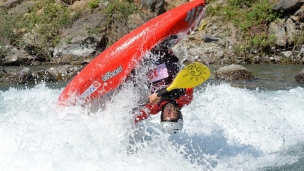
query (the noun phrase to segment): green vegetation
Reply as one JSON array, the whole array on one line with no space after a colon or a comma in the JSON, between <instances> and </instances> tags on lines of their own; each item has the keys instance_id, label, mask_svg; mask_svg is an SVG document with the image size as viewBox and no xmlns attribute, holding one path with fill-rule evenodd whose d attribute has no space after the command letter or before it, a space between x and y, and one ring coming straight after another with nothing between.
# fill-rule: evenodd
<instances>
[{"instance_id":1,"label":"green vegetation","mask_svg":"<svg viewBox=\"0 0 304 171\"><path fill-rule=\"evenodd\" d=\"M28 30L34 30L35 33L39 35L38 44L41 46L37 47L41 49L45 52L48 52L49 47L53 47L59 43L61 30L63 28L68 27L79 17L80 13L79 11L73 12L64 6L55 2L54 0L40 0L32 9L30 13L23 18L24 22L24 27Z\"/></svg>"},{"instance_id":2,"label":"green vegetation","mask_svg":"<svg viewBox=\"0 0 304 171\"><path fill-rule=\"evenodd\" d=\"M38 53L50 56L48 53L50 47L53 47L59 42L60 38L61 29L69 26L80 16L80 12L70 10L66 7L60 4L56 3L55 4L55 0L39 0L30 10L30 12L26 14L10 14L3 10L0 11L0 15L1 21L5 21L0 26L0 38L1 36L0 43L0 57L5 55L7 49L3 49L4 45L13 45L18 47L20 40L25 38L30 41L35 42L35 46L32 53ZM24 35L27 34L27 36Z\"/></svg>"},{"instance_id":3,"label":"green vegetation","mask_svg":"<svg viewBox=\"0 0 304 171\"><path fill-rule=\"evenodd\" d=\"M247 31L250 27L260 25L258 24L268 23L275 20L276 19L280 16L280 14L272 11L271 7L267 0L260 0L256 1L252 0L229 0L227 5L226 5L222 7L217 6L217 7L208 6L207 9L207 13L208 15L217 16L221 16L224 22L231 22L237 26L243 31Z\"/></svg>"},{"instance_id":4,"label":"green vegetation","mask_svg":"<svg viewBox=\"0 0 304 171\"><path fill-rule=\"evenodd\" d=\"M239 45L236 44L235 53L244 53L251 49L257 49L261 51L267 51L267 47L274 45L274 41L275 39L274 35L267 34L267 29L270 22L274 21L279 18L281 14L273 11L268 1L269 0L228 0L227 4L222 7L216 6L218 7L207 6L207 15L218 16L221 18L220 22L225 23L232 23L240 29L241 40L239 40Z\"/></svg>"},{"instance_id":5,"label":"green vegetation","mask_svg":"<svg viewBox=\"0 0 304 171\"><path fill-rule=\"evenodd\" d=\"M105 4L106 4L104 10L105 13L107 17L107 19L111 20L115 14L115 18L121 18L126 19L127 17L135 12L137 12L137 9L135 5L132 1L124 0L107 0L109 1L103 0L93 0L88 3L88 7L92 10L93 10L100 6L99 5L102 1L104 5Z\"/></svg>"},{"instance_id":6,"label":"green vegetation","mask_svg":"<svg viewBox=\"0 0 304 171\"><path fill-rule=\"evenodd\" d=\"M10 14L8 14L5 10L1 9L0 10L0 22L1 20L0 29L0 59L2 59L6 53L7 51L7 45L14 45L19 42L18 41L21 26L20 21L18 16Z\"/></svg>"},{"instance_id":7,"label":"green vegetation","mask_svg":"<svg viewBox=\"0 0 304 171\"><path fill-rule=\"evenodd\" d=\"M122 23L127 21L128 17L132 14L138 12L137 8L134 3L131 2L127 0L110 0L108 4L105 6L104 11L107 21L107 23L105 27L110 30L110 29L114 27L114 28L117 26L113 26L114 22L121 21ZM107 39L106 41L107 47L113 44L118 39Z\"/></svg>"},{"instance_id":8,"label":"green vegetation","mask_svg":"<svg viewBox=\"0 0 304 171\"><path fill-rule=\"evenodd\" d=\"M89 9L93 10L99 7L101 7L105 15L107 21L103 28L87 28L88 33L89 35L98 33L104 30L111 30L111 29L116 27L117 26L113 26L114 22L121 21L122 23L127 21L129 15L130 15L139 11L138 10L133 0L93 0L89 2L88 7ZM116 38L112 39L105 38L104 41L107 47L114 43L114 42L118 40L114 39Z\"/></svg>"},{"instance_id":9,"label":"green vegetation","mask_svg":"<svg viewBox=\"0 0 304 171\"><path fill-rule=\"evenodd\" d=\"M0 60L4 57L7 52L7 45L16 47L23 46L20 42L24 42L24 39L33 43L33 53L38 53L50 56L50 48L55 47L59 42L62 29L69 27L80 17L82 11L73 11L60 3L56 3L56 0L35 0L36 4L31 8L29 12L25 14L10 13L0 7ZM275 12L272 10L268 0L227 0L226 3L219 6L207 5L207 15L217 17L217 22L220 25L227 25L231 23L238 28L236 33L232 30L227 34L237 34L238 40L234 50L236 54L245 54L249 51L253 50L266 53L273 45L276 39L274 35L268 34L267 30L270 23L281 17L281 13ZM118 26L113 22L119 22L124 23L131 14L139 12L133 0L91 0L86 7L92 11L96 9L103 11L106 18L106 24L99 28L87 28L88 35L109 31L109 33ZM304 43L304 38L303 31L295 36L294 40L294 49ZM108 46L115 42L115 38L110 39L104 38L104 43ZM207 3L217 3L217 0L206 0ZM71 43L71 39L66 39L65 43ZM229 32L230 27L226 28Z\"/></svg>"},{"instance_id":10,"label":"green vegetation","mask_svg":"<svg viewBox=\"0 0 304 171\"><path fill-rule=\"evenodd\" d=\"M107 17L108 20L111 21L115 18L116 19L127 19L129 15L130 15L137 11L137 9L134 3L130 3L129 1L117 0L113 0L106 6L105 11L105 13Z\"/></svg>"},{"instance_id":11,"label":"green vegetation","mask_svg":"<svg viewBox=\"0 0 304 171\"><path fill-rule=\"evenodd\" d=\"M294 48L299 47L301 47L302 44L304 44L304 32L299 32L301 33L297 33L294 38L295 40L295 44Z\"/></svg>"},{"instance_id":12,"label":"green vegetation","mask_svg":"<svg viewBox=\"0 0 304 171\"><path fill-rule=\"evenodd\" d=\"M14 45L14 47L23 46L19 43L26 39L34 44L32 48L33 53L51 56L49 48L55 47L60 41L60 36L63 28L71 27L72 23L80 17L82 11L73 11L65 6L53 0L37 0L35 5L31 8L29 12L25 14L20 14L12 13L12 14L1 8L0 11L0 19L1 23L0 28L0 59L4 57L7 52L7 45ZM113 22L119 20L126 21L127 17L138 10L132 0L111 0L107 1L103 0L91 0L88 4L88 8L93 10L99 7L102 7L107 19L106 29L111 29ZM101 29L92 28L88 28L88 34L95 34L102 31ZM70 39L65 42L70 43ZM111 42L107 43L111 45Z\"/></svg>"},{"instance_id":13,"label":"green vegetation","mask_svg":"<svg viewBox=\"0 0 304 171\"><path fill-rule=\"evenodd\" d=\"M238 7L246 6L250 6L256 1L254 0L228 0L228 4L231 6L240 6Z\"/></svg>"},{"instance_id":14,"label":"green vegetation","mask_svg":"<svg viewBox=\"0 0 304 171\"><path fill-rule=\"evenodd\" d=\"M258 34L250 39L249 42L249 47L251 44L254 48L255 47L265 48L269 46L274 45L274 43L276 39L276 37L275 36L270 34L266 34L265 32L260 32L262 33Z\"/></svg>"},{"instance_id":15,"label":"green vegetation","mask_svg":"<svg viewBox=\"0 0 304 171\"><path fill-rule=\"evenodd\" d=\"M96 9L99 5L99 2L100 4L101 0L92 0L92 1L88 3L88 7L92 10Z\"/></svg>"}]
</instances>

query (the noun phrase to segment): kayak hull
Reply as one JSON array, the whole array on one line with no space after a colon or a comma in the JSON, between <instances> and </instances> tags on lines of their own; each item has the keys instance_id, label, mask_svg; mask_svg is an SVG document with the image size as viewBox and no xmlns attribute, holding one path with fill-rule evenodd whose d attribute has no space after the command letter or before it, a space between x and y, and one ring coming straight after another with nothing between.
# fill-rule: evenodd
<instances>
[{"instance_id":1,"label":"kayak hull","mask_svg":"<svg viewBox=\"0 0 304 171\"><path fill-rule=\"evenodd\" d=\"M73 78L60 95L58 101L60 105L74 105L77 103L85 103L92 99L100 97L117 88L126 78L139 61L141 61L145 54L158 44L174 34L178 37L176 43L183 39L201 20L204 16L205 10L205 5L204 0L196 0L184 4L154 18L123 37L105 50L96 57L77 75Z\"/></svg>"}]
</instances>

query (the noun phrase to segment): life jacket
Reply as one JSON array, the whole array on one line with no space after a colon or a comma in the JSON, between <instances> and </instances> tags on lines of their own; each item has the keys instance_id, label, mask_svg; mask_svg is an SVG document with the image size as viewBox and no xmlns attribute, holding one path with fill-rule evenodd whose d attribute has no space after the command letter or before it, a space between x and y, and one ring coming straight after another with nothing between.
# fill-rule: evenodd
<instances>
[{"instance_id":1,"label":"life jacket","mask_svg":"<svg viewBox=\"0 0 304 171\"><path fill-rule=\"evenodd\" d=\"M172 82L175 77L179 71L181 67L178 63L178 59L174 54L169 52L167 48L165 51L154 51L154 53L158 53L157 55L159 56L158 60L154 62L155 67L151 70L149 71L147 75L148 81L148 86L150 90L150 93L154 93L161 89L168 87Z\"/></svg>"},{"instance_id":2,"label":"life jacket","mask_svg":"<svg viewBox=\"0 0 304 171\"><path fill-rule=\"evenodd\" d=\"M170 51L165 46L160 48L152 50L152 53L158 56L158 60L154 62L155 68L148 72L149 85L148 85L151 94L169 86L181 68L178 63L179 59ZM152 104L148 103L142 108L135 112L135 123L136 123L149 117L150 114L156 114L161 111L163 107L170 99L164 99L157 104ZM182 96L174 100L180 110L184 105L190 104L193 98L193 88L186 88Z\"/></svg>"},{"instance_id":3,"label":"life jacket","mask_svg":"<svg viewBox=\"0 0 304 171\"><path fill-rule=\"evenodd\" d=\"M143 108L139 109L138 111L134 113L135 115L135 123L148 118L150 114L154 115L161 111L162 111L163 106L168 103L169 100L167 98L166 100L162 100L159 104L149 104L151 103L146 104ZM185 94L177 99L175 99L175 103L176 102L179 109L180 109L185 105L186 105L190 104L193 99L193 88L188 88L184 89L186 90Z\"/></svg>"}]
</instances>

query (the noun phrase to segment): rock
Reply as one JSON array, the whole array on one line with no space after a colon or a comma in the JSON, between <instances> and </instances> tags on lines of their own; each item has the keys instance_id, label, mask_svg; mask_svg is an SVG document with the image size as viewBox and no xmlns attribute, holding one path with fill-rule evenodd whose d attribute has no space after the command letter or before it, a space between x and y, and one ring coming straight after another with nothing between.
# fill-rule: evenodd
<instances>
[{"instance_id":1,"label":"rock","mask_svg":"<svg viewBox=\"0 0 304 171\"><path fill-rule=\"evenodd\" d=\"M10 74L6 74L1 77L1 81L3 82L12 83L18 83L20 81L20 77L17 75L9 73Z\"/></svg>"},{"instance_id":2,"label":"rock","mask_svg":"<svg viewBox=\"0 0 304 171\"><path fill-rule=\"evenodd\" d=\"M206 43L214 41L219 41L219 39L218 38L211 35L205 35L202 40Z\"/></svg>"},{"instance_id":3,"label":"rock","mask_svg":"<svg viewBox=\"0 0 304 171\"><path fill-rule=\"evenodd\" d=\"M87 6L92 0L56 0L56 4L60 3L72 10L81 10L81 14L70 27L65 27L59 30L60 38L59 42L55 47L51 47L44 49L37 49L41 36L39 32L25 28L16 28L13 33L19 36L23 35L22 39L15 45L22 54L11 54L5 59L12 62L2 64L7 65L45 65L49 64L54 65L72 64L83 65L89 63L81 58L85 58L89 56L95 57L110 45L126 34L159 14L189 1L190 0L136 0L127 2L134 3L139 11L129 16L128 19L121 17L121 13L115 12L111 15L114 20L109 21L104 10L111 1L103 1L99 3L99 7L93 10ZM225 64L238 63L242 64L251 62L258 63L279 63L284 61L282 55L281 51L291 50L301 62L303 54L298 55L297 52L293 46L298 46L299 41L293 38L302 38L304 27L303 20L304 0L268 0L278 9L286 10L282 18L272 22L268 28L268 33L277 37L274 49L271 49L271 55L278 56L272 59L264 58L259 48L248 50L243 48L240 40L242 40L239 28L232 23L219 23L221 16L211 16L207 14L199 25L200 29L194 28L185 40L181 40L178 52L189 61L200 61L210 64ZM5 9L5 12L13 14L28 13L31 6L40 1L28 0L0 0L0 5L5 5L10 9ZM227 3L227 0L219 0L217 1L207 1L208 6L215 8L223 6ZM239 46L241 53L246 53L246 57L239 61L235 56L243 57L243 54L236 54ZM66 56L72 56L73 60L64 59ZM0 21L4 19L0 16ZM264 26L267 29L268 24ZM252 56L260 56L254 58ZM4 43L9 45L9 42Z\"/></svg>"},{"instance_id":4,"label":"rock","mask_svg":"<svg viewBox=\"0 0 304 171\"><path fill-rule=\"evenodd\" d=\"M148 11L157 13L157 15L162 14L164 11L165 0L142 0L142 2L141 2L144 9L148 10Z\"/></svg>"},{"instance_id":5,"label":"rock","mask_svg":"<svg viewBox=\"0 0 304 171\"><path fill-rule=\"evenodd\" d=\"M16 5L20 4L24 1L26 0L7 0L4 5L5 8L11 8L16 6Z\"/></svg>"},{"instance_id":6,"label":"rock","mask_svg":"<svg viewBox=\"0 0 304 171\"><path fill-rule=\"evenodd\" d=\"M133 14L128 17L127 26L129 30L133 30L145 23L147 21L157 16L153 13L151 12L147 12L143 14L137 13Z\"/></svg>"},{"instance_id":7,"label":"rock","mask_svg":"<svg viewBox=\"0 0 304 171\"><path fill-rule=\"evenodd\" d=\"M295 76L296 81L300 83L304 84L304 68L302 71Z\"/></svg>"},{"instance_id":8,"label":"rock","mask_svg":"<svg viewBox=\"0 0 304 171\"><path fill-rule=\"evenodd\" d=\"M304 4L304 1L302 0L280 0L280 1L276 3L273 7L274 10L278 11L282 10L284 12L288 12L288 11L296 9L300 7Z\"/></svg>"},{"instance_id":9,"label":"rock","mask_svg":"<svg viewBox=\"0 0 304 171\"><path fill-rule=\"evenodd\" d=\"M25 75L22 77L21 78L19 82L16 83L20 84L28 84L33 85L37 84L35 77L31 74L27 74L29 75Z\"/></svg>"},{"instance_id":10,"label":"rock","mask_svg":"<svg viewBox=\"0 0 304 171\"><path fill-rule=\"evenodd\" d=\"M73 4L69 6L70 9L75 10L84 10L88 7L89 1L85 0L87 1L77 1L73 3Z\"/></svg>"},{"instance_id":11,"label":"rock","mask_svg":"<svg viewBox=\"0 0 304 171\"><path fill-rule=\"evenodd\" d=\"M79 66L65 65L61 65L63 66L53 67L50 68L46 71L49 71L53 76L54 74L54 76L56 80L68 80L72 78L76 75L77 75L78 72L80 72L82 68Z\"/></svg>"},{"instance_id":12,"label":"rock","mask_svg":"<svg viewBox=\"0 0 304 171\"><path fill-rule=\"evenodd\" d=\"M281 18L278 22L274 21L276 22L271 22L269 27L268 29L268 33L271 34L275 35L276 39L277 38L275 43L277 44L275 45L281 46L285 46L287 42L287 38L285 34L285 31L284 22Z\"/></svg>"},{"instance_id":13,"label":"rock","mask_svg":"<svg viewBox=\"0 0 304 171\"><path fill-rule=\"evenodd\" d=\"M28 56L28 54L27 54L22 51L17 49L18 48L14 48L12 49L11 49L3 59L3 63L1 64L8 66L16 66L25 65L30 61L31 57L32 56Z\"/></svg>"},{"instance_id":14,"label":"rock","mask_svg":"<svg viewBox=\"0 0 304 171\"><path fill-rule=\"evenodd\" d=\"M285 57L290 58L293 53L291 52L293 51L284 51L286 52L282 52Z\"/></svg>"},{"instance_id":15,"label":"rock","mask_svg":"<svg viewBox=\"0 0 304 171\"><path fill-rule=\"evenodd\" d=\"M37 76L36 77L38 82L44 81L45 82L56 82L58 81L54 75L48 71L42 70L37 72Z\"/></svg>"},{"instance_id":16,"label":"rock","mask_svg":"<svg viewBox=\"0 0 304 171\"><path fill-rule=\"evenodd\" d=\"M288 44L291 45L294 43L294 39L296 35L296 26L294 22L293 23L292 19L288 18L285 25L286 25L287 39Z\"/></svg>"},{"instance_id":17,"label":"rock","mask_svg":"<svg viewBox=\"0 0 304 171\"><path fill-rule=\"evenodd\" d=\"M238 65L232 64L234 65L225 66L220 68L216 71L215 76L216 79L220 79L229 81L236 80L244 80L253 79L254 77L251 72L247 69L240 65Z\"/></svg>"},{"instance_id":18,"label":"rock","mask_svg":"<svg viewBox=\"0 0 304 171\"><path fill-rule=\"evenodd\" d=\"M106 33L101 33L102 28L100 28L101 25L105 25L106 20L104 16L99 13L96 13L80 19L75 22L72 27L65 30L64 30L62 38L60 43L54 48L53 56L57 57L61 57L67 55L71 55L79 57L85 57L90 55L96 51L97 47L99 44L100 38ZM100 30L99 32L95 31L94 33L94 30Z\"/></svg>"},{"instance_id":19,"label":"rock","mask_svg":"<svg viewBox=\"0 0 304 171\"><path fill-rule=\"evenodd\" d=\"M30 12L31 8L38 2L30 1L27 1L23 2L19 5L18 5L10 11L10 13L15 14L24 14Z\"/></svg>"},{"instance_id":20,"label":"rock","mask_svg":"<svg viewBox=\"0 0 304 171\"><path fill-rule=\"evenodd\" d=\"M29 67L24 67L26 68L21 69L17 74L21 76L27 75L31 74L31 71Z\"/></svg>"},{"instance_id":21,"label":"rock","mask_svg":"<svg viewBox=\"0 0 304 171\"><path fill-rule=\"evenodd\" d=\"M77 0L62 0L60 1L68 5L71 5L75 2L79 0Z\"/></svg>"},{"instance_id":22,"label":"rock","mask_svg":"<svg viewBox=\"0 0 304 171\"><path fill-rule=\"evenodd\" d=\"M304 22L304 5L301 7L302 8L298 10L294 15L295 16L297 16L300 22Z\"/></svg>"}]
</instances>

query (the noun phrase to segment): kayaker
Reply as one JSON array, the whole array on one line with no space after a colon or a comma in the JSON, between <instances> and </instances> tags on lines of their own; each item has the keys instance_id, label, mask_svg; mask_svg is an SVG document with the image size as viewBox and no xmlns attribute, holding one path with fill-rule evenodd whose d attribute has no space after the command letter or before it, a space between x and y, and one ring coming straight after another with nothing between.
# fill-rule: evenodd
<instances>
[{"instance_id":1,"label":"kayaker","mask_svg":"<svg viewBox=\"0 0 304 171\"><path fill-rule=\"evenodd\" d=\"M190 104L193 98L193 88L179 89L175 89L162 95L162 91L163 91L170 85L181 68L178 63L178 59L168 47L164 47L153 48L152 53L157 56L157 60L153 62L155 63L155 68L148 73L149 86L151 93L148 97L149 102L134 112L135 116L135 123L143 120L148 118L150 114L154 115L161 112L160 119L161 125L164 130L170 134L174 134L180 132L183 128L183 117L181 109L184 105Z\"/></svg>"}]
</instances>

